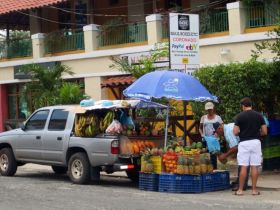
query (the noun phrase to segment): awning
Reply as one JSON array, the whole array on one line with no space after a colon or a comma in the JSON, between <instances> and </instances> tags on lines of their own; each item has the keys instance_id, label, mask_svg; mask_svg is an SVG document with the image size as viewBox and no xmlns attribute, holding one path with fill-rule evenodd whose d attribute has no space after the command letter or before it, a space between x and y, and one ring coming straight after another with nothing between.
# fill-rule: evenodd
<instances>
[{"instance_id":1,"label":"awning","mask_svg":"<svg viewBox=\"0 0 280 210\"><path fill-rule=\"evenodd\" d=\"M119 76L111 76L106 79L101 83L101 87L103 88L107 87L110 88L114 88L118 87L131 85L136 79L136 78L130 75L123 75Z\"/></svg>"},{"instance_id":2,"label":"awning","mask_svg":"<svg viewBox=\"0 0 280 210\"><path fill-rule=\"evenodd\" d=\"M166 109L167 107L166 105L160 104L155 102L139 100L98 100L100 101L96 101L93 106L81 107L80 105L76 105L69 107L68 107L64 110L69 111L76 113L84 113L87 111L97 110L106 109L114 109L133 108L139 108L143 109L154 108Z\"/></svg>"},{"instance_id":3,"label":"awning","mask_svg":"<svg viewBox=\"0 0 280 210\"><path fill-rule=\"evenodd\" d=\"M41 1L35 0L1 0L0 7L0 14L4 14L16 11L32 9L42 7L44 6L56 4L68 0L39 0Z\"/></svg>"}]
</instances>

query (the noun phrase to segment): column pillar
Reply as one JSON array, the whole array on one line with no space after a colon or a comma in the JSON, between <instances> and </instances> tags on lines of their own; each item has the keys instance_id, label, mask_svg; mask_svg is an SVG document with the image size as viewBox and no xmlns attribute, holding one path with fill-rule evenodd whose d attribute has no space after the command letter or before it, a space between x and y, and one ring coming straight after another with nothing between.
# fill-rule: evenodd
<instances>
[{"instance_id":1,"label":"column pillar","mask_svg":"<svg viewBox=\"0 0 280 210\"><path fill-rule=\"evenodd\" d=\"M161 42L162 36L162 19L161 15L157 14L153 14L146 17L147 27L148 43L149 45L153 45L159 42Z\"/></svg>"},{"instance_id":2,"label":"column pillar","mask_svg":"<svg viewBox=\"0 0 280 210\"><path fill-rule=\"evenodd\" d=\"M89 96L95 100L100 100L107 99L108 97L105 90L101 88L102 77L98 76L94 77L86 77L85 80L85 94Z\"/></svg>"},{"instance_id":3,"label":"column pillar","mask_svg":"<svg viewBox=\"0 0 280 210\"><path fill-rule=\"evenodd\" d=\"M246 11L241 1L237 1L239 2L228 3L227 6L228 13L229 27L229 33L230 35L234 35L243 34L245 30L246 26Z\"/></svg>"},{"instance_id":4,"label":"column pillar","mask_svg":"<svg viewBox=\"0 0 280 210\"><path fill-rule=\"evenodd\" d=\"M7 86L3 84L0 84L0 132L6 131L5 130L5 121L7 120L8 116L8 112L7 95Z\"/></svg>"},{"instance_id":5,"label":"column pillar","mask_svg":"<svg viewBox=\"0 0 280 210\"><path fill-rule=\"evenodd\" d=\"M34 58L36 59L44 57L45 53L45 48L44 41L45 35L42 33L37 33L39 34L34 34L31 36L32 40L33 57Z\"/></svg>"},{"instance_id":6,"label":"column pillar","mask_svg":"<svg viewBox=\"0 0 280 210\"><path fill-rule=\"evenodd\" d=\"M85 52L90 52L96 50L99 46L98 42L98 38L99 32L98 25L94 24L90 24L83 27L84 34L84 38Z\"/></svg>"}]
</instances>

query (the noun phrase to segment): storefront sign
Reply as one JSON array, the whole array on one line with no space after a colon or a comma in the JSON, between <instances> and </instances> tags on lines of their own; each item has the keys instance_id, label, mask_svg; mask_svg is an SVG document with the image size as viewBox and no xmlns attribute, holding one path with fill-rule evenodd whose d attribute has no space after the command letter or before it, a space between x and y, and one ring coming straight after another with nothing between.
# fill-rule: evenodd
<instances>
[{"instance_id":1,"label":"storefront sign","mask_svg":"<svg viewBox=\"0 0 280 210\"><path fill-rule=\"evenodd\" d=\"M24 70L24 67L27 65L21 65L19 66L15 66L14 69L14 79L30 79L30 75ZM61 62L49 62L45 63L41 63L37 64L45 68L50 68L54 67L54 66L59 64Z\"/></svg>"},{"instance_id":2,"label":"storefront sign","mask_svg":"<svg viewBox=\"0 0 280 210\"><path fill-rule=\"evenodd\" d=\"M198 15L188 14L170 13L169 17L170 21L170 27L169 25L170 31L170 65L172 70L177 70L191 74L199 68L199 19Z\"/></svg>"}]
</instances>

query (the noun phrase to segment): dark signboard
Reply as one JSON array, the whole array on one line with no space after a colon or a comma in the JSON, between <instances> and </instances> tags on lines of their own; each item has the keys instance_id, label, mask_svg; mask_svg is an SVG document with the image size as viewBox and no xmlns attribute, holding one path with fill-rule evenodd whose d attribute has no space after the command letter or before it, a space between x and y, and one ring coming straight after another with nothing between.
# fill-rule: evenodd
<instances>
[{"instance_id":1,"label":"dark signboard","mask_svg":"<svg viewBox=\"0 0 280 210\"><path fill-rule=\"evenodd\" d=\"M20 65L18 66L14 66L14 79L30 79L30 75L28 73L25 69L24 67L27 65ZM60 64L60 62L48 62L44 63L40 63L36 64L39 65L45 68L51 68L55 66L56 65Z\"/></svg>"}]
</instances>

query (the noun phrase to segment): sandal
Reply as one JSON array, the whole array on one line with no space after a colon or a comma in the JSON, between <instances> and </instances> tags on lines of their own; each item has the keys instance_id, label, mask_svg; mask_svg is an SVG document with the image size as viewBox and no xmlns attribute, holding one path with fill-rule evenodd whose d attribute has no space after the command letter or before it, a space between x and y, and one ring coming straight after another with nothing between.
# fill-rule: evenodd
<instances>
[{"instance_id":1,"label":"sandal","mask_svg":"<svg viewBox=\"0 0 280 210\"><path fill-rule=\"evenodd\" d=\"M258 191L256 192L252 192L252 195L255 196L262 194Z\"/></svg>"},{"instance_id":2,"label":"sandal","mask_svg":"<svg viewBox=\"0 0 280 210\"><path fill-rule=\"evenodd\" d=\"M245 195L244 194L237 191L232 195L241 196Z\"/></svg>"}]
</instances>

